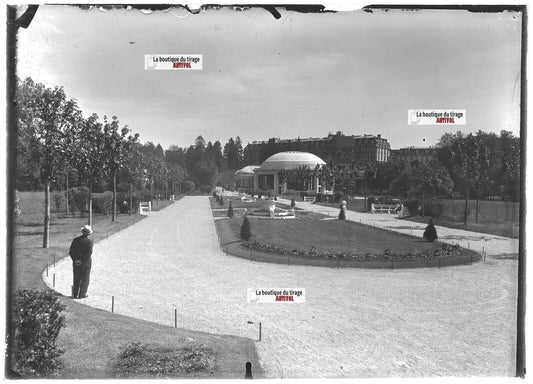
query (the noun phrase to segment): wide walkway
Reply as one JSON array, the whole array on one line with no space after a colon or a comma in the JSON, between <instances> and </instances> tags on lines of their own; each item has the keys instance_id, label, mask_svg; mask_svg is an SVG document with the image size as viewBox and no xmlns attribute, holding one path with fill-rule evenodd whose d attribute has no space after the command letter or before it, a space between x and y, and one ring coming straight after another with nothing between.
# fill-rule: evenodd
<instances>
[{"instance_id":1,"label":"wide walkway","mask_svg":"<svg viewBox=\"0 0 533 384\"><path fill-rule=\"evenodd\" d=\"M481 253L485 250L488 256L497 256L518 254L519 240L495 235L437 226L438 240L444 242L452 244L458 243L462 247L471 249ZM347 220L355 221L361 223L423 238L422 237L426 224L419 223L407 220L399 219L397 214L377 213L366 213L347 210L346 215ZM312 203L298 202L296 207L309 211L318 212L333 217L337 217L339 213L339 208L331 208ZM278 202L290 205L290 200L282 199L278 199Z\"/></svg>"},{"instance_id":2,"label":"wide walkway","mask_svg":"<svg viewBox=\"0 0 533 384\"><path fill-rule=\"evenodd\" d=\"M261 362L268 377L406 377L429 376L508 376L514 375L514 363L517 261L493 258L472 265L438 269L388 270L340 269L260 263L229 256L220 251L208 198L200 196L185 198L95 245L89 298L79 302L109 311L114 296L114 312L171 326L177 309L177 326L194 330L258 338L258 323L262 324L262 340L256 343ZM247 288L306 288L306 303L291 303L261 304L247 302ZM51 286L54 275L56 291L69 296L71 283L71 261L65 258L43 278Z\"/></svg>"}]
</instances>

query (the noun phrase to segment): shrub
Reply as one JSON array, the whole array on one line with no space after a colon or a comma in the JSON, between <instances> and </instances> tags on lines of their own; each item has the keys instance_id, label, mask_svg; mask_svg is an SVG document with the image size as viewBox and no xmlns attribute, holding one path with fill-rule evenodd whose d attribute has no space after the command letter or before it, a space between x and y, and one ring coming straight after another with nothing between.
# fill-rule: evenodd
<instances>
[{"instance_id":1,"label":"shrub","mask_svg":"<svg viewBox=\"0 0 533 384\"><path fill-rule=\"evenodd\" d=\"M252 235L250 223L248 218L246 217L245 217L242 224L241 228L240 235L241 240L245 241L249 241Z\"/></svg>"},{"instance_id":2,"label":"shrub","mask_svg":"<svg viewBox=\"0 0 533 384\"><path fill-rule=\"evenodd\" d=\"M194 182L190 180L187 180L183 182L181 186L181 189L183 193L187 193L193 191L195 188L195 184Z\"/></svg>"},{"instance_id":3,"label":"shrub","mask_svg":"<svg viewBox=\"0 0 533 384\"><path fill-rule=\"evenodd\" d=\"M291 198L291 203L290 204L292 208L294 208L296 204L295 201L294 197L292 200Z\"/></svg>"},{"instance_id":4,"label":"shrub","mask_svg":"<svg viewBox=\"0 0 533 384\"><path fill-rule=\"evenodd\" d=\"M65 194L62 192L56 192L52 195L52 199L54 202L56 210L56 212L60 212L61 210L62 204L64 203L65 199Z\"/></svg>"},{"instance_id":5,"label":"shrub","mask_svg":"<svg viewBox=\"0 0 533 384\"><path fill-rule=\"evenodd\" d=\"M234 211L232 206L232 202L230 201L227 213L227 216L230 218L234 217Z\"/></svg>"},{"instance_id":6,"label":"shrub","mask_svg":"<svg viewBox=\"0 0 533 384\"><path fill-rule=\"evenodd\" d=\"M102 193L93 194L93 212L98 212L107 215L111 213L112 209L113 193L110 191L106 191Z\"/></svg>"},{"instance_id":7,"label":"shrub","mask_svg":"<svg viewBox=\"0 0 533 384\"><path fill-rule=\"evenodd\" d=\"M83 187L72 188L71 192L69 193L69 197L72 196L73 206L70 208L74 211L82 212L87 210L87 202L89 195L89 188L81 186Z\"/></svg>"},{"instance_id":8,"label":"shrub","mask_svg":"<svg viewBox=\"0 0 533 384\"><path fill-rule=\"evenodd\" d=\"M222 196L220 196L218 201L219 205L219 206L223 206L224 204L224 200Z\"/></svg>"},{"instance_id":9,"label":"shrub","mask_svg":"<svg viewBox=\"0 0 533 384\"><path fill-rule=\"evenodd\" d=\"M138 193L138 195L140 199L140 201L151 201L152 199L149 189L145 188L142 188Z\"/></svg>"},{"instance_id":10,"label":"shrub","mask_svg":"<svg viewBox=\"0 0 533 384\"><path fill-rule=\"evenodd\" d=\"M370 207L371 205L372 204L376 202L376 198L374 197L368 197L367 200L367 206Z\"/></svg>"},{"instance_id":11,"label":"shrub","mask_svg":"<svg viewBox=\"0 0 533 384\"><path fill-rule=\"evenodd\" d=\"M19 290L13 304L12 327L14 333L13 346L13 369L23 376L30 376L37 377L58 375L62 370L62 364L59 358L63 352L55 345L60 329L65 325L65 318L59 313L66 308L50 290L43 291L37 290Z\"/></svg>"},{"instance_id":12,"label":"shrub","mask_svg":"<svg viewBox=\"0 0 533 384\"><path fill-rule=\"evenodd\" d=\"M335 193L334 191L333 199L334 203L337 203L341 201L342 200L346 199L344 193L340 191L336 191Z\"/></svg>"},{"instance_id":13,"label":"shrub","mask_svg":"<svg viewBox=\"0 0 533 384\"><path fill-rule=\"evenodd\" d=\"M210 186L201 186L199 189L199 190L201 193L205 193L207 194L211 192L213 188Z\"/></svg>"},{"instance_id":14,"label":"shrub","mask_svg":"<svg viewBox=\"0 0 533 384\"><path fill-rule=\"evenodd\" d=\"M339 220L346 220L345 209L342 207L341 207L338 217Z\"/></svg>"},{"instance_id":15,"label":"shrub","mask_svg":"<svg viewBox=\"0 0 533 384\"><path fill-rule=\"evenodd\" d=\"M125 200L128 208L128 212L125 213L129 213L130 201L130 193L128 192L119 192L121 193L117 193L117 205L120 207ZM140 202L139 196L133 195L132 198L132 211L136 211L139 205L139 200Z\"/></svg>"},{"instance_id":16,"label":"shrub","mask_svg":"<svg viewBox=\"0 0 533 384\"><path fill-rule=\"evenodd\" d=\"M444 210L443 206L438 199L431 199L425 203L424 210L424 214L428 216L435 217L439 217L443 214Z\"/></svg>"},{"instance_id":17,"label":"shrub","mask_svg":"<svg viewBox=\"0 0 533 384\"><path fill-rule=\"evenodd\" d=\"M423 234L423 237L427 240L431 242L437 239L438 238L436 229L432 221L430 221L430 222L427 226Z\"/></svg>"},{"instance_id":18,"label":"shrub","mask_svg":"<svg viewBox=\"0 0 533 384\"><path fill-rule=\"evenodd\" d=\"M411 200L407 200L404 205L406 206L409 212L409 215L414 216L418 214L419 208L419 204L418 200L414 199L409 199Z\"/></svg>"}]
</instances>

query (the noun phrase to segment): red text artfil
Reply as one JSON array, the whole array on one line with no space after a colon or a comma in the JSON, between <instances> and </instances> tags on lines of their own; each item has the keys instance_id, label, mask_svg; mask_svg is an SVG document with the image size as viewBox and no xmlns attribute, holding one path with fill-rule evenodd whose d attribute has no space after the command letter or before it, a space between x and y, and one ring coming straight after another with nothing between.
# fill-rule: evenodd
<instances>
[{"instance_id":1,"label":"red text artfil","mask_svg":"<svg viewBox=\"0 0 533 384\"><path fill-rule=\"evenodd\" d=\"M436 119L436 123L443 124L455 124L454 118L452 117L437 117Z\"/></svg>"},{"instance_id":2,"label":"red text artfil","mask_svg":"<svg viewBox=\"0 0 533 384\"><path fill-rule=\"evenodd\" d=\"M191 63L189 62L174 62L173 64L173 68L191 68Z\"/></svg>"}]
</instances>

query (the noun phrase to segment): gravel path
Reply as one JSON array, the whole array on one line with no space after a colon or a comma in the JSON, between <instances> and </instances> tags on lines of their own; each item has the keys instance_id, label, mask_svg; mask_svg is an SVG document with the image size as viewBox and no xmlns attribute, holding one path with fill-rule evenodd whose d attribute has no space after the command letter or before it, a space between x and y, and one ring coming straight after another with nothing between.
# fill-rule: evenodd
<instances>
[{"instance_id":1,"label":"gravel path","mask_svg":"<svg viewBox=\"0 0 533 384\"><path fill-rule=\"evenodd\" d=\"M219 250L212 214L207 197L187 197L95 245L89 299L79 302L109 311L114 295L114 312L174 327L174 312L177 308L177 326L194 330L248 337L258 340L258 322L262 322L262 340L256 343L261 362L268 377L407 377L430 376L508 376L514 375L514 351L516 328L516 287L517 261L489 257L486 262L465 266L435 269L397 270L332 269L319 267L278 265L254 262L226 255ZM306 288L306 302L302 304L287 303L269 304L247 303L247 288L270 288L289 287ZM43 277L50 286L55 273L55 290L69 296L72 277L70 259L63 259Z\"/></svg>"}]
</instances>

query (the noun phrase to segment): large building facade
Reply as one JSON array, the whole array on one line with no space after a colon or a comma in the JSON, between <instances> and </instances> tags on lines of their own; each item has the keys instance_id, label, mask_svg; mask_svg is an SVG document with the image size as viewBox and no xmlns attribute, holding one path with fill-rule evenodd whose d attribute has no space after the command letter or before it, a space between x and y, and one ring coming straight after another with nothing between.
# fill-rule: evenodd
<instances>
[{"instance_id":1,"label":"large building facade","mask_svg":"<svg viewBox=\"0 0 533 384\"><path fill-rule=\"evenodd\" d=\"M320 138L306 138L286 139L272 138L266 141L255 141L247 145L244 150L244 159L246 164L260 164L272 155L280 152L293 151L307 152L315 155L327 162L332 162L337 165L348 166L368 161L381 162L387 162L390 155L390 145L387 140L378 135L345 135L339 131L334 134L330 134L326 137Z\"/></svg>"},{"instance_id":2,"label":"large building facade","mask_svg":"<svg viewBox=\"0 0 533 384\"><path fill-rule=\"evenodd\" d=\"M405 162L410 164L416 161L424 164L437 159L437 149L433 147L407 147L390 151L390 162Z\"/></svg>"}]
</instances>

